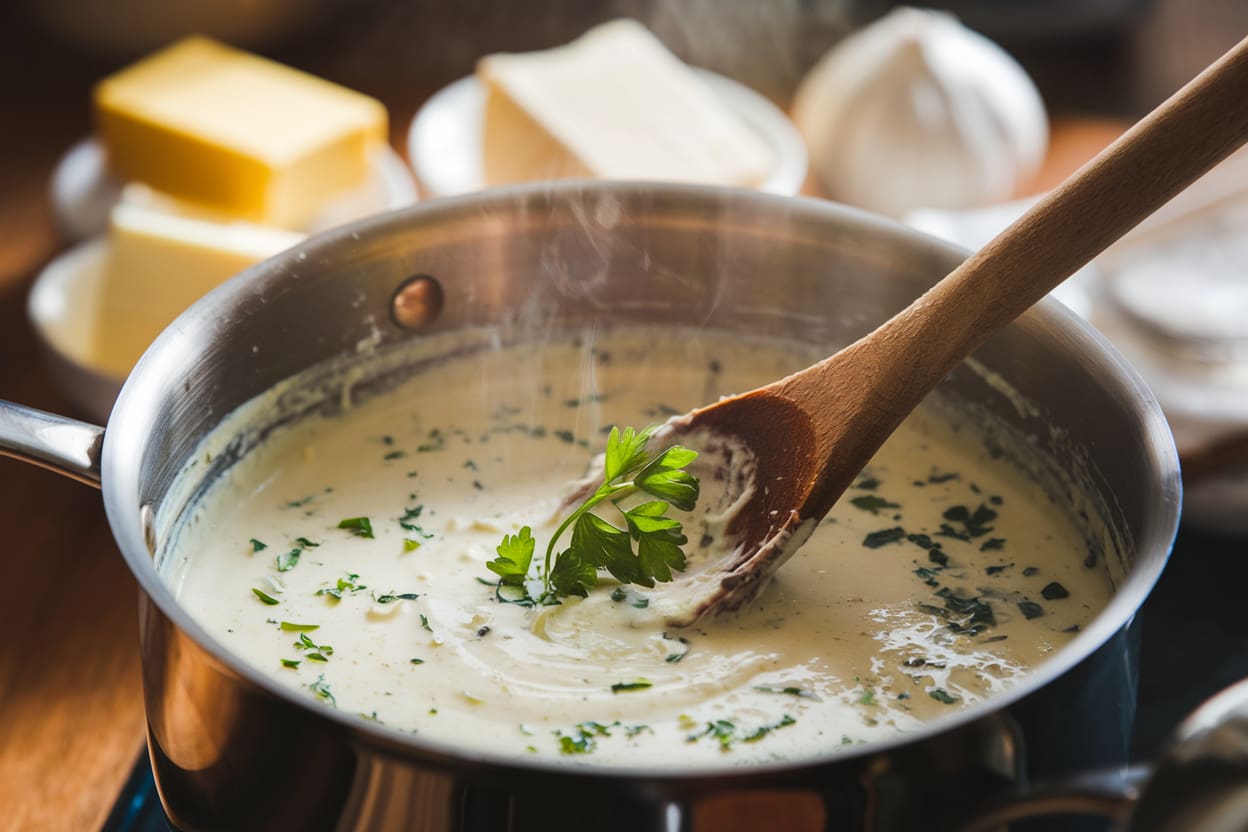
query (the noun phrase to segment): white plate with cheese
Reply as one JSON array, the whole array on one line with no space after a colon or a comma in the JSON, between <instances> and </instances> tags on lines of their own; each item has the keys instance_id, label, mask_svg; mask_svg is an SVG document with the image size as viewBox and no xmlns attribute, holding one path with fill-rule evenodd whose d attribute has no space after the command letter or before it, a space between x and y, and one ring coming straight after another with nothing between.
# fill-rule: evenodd
<instances>
[{"instance_id":1,"label":"white plate with cheese","mask_svg":"<svg viewBox=\"0 0 1248 832\"><path fill-rule=\"evenodd\" d=\"M101 236L72 248L49 263L33 283L27 302L28 315L43 349L46 368L54 384L81 415L102 424L107 419L124 378L95 365L92 357L96 320L94 310L99 298L108 251L107 239Z\"/></svg>"},{"instance_id":2,"label":"white plate with cheese","mask_svg":"<svg viewBox=\"0 0 1248 832\"><path fill-rule=\"evenodd\" d=\"M487 188L483 159L482 134L486 89L476 76L469 76L452 83L429 99L412 121L407 140L408 155L422 193L427 197L453 196ZM807 171L807 153L800 134L781 110L760 94L737 82L706 70L695 70L729 109L773 151L774 165L769 176L759 185L759 190L782 195L795 195L801 190Z\"/></svg>"},{"instance_id":3,"label":"white plate with cheese","mask_svg":"<svg viewBox=\"0 0 1248 832\"><path fill-rule=\"evenodd\" d=\"M120 202L135 202L185 216L215 216L219 221L240 220L308 233L416 201L416 190L405 165L387 145L389 117L382 102L354 90L203 37L191 35L100 80L93 89L92 105L95 136L73 147L57 167L50 186L56 216L67 238L80 239L106 231L110 209Z\"/></svg>"},{"instance_id":4,"label":"white plate with cheese","mask_svg":"<svg viewBox=\"0 0 1248 832\"><path fill-rule=\"evenodd\" d=\"M380 100L206 38L192 36L170 45L97 82L91 95L96 135L77 144L64 156L51 181L52 204L64 235L72 240L90 239L51 263L36 281L30 298L29 315L50 354L52 373L68 397L97 419L106 415L121 381L154 338L200 296L241 271L302 241L306 235L416 201L417 193L408 167L387 144L389 117Z\"/></svg>"},{"instance_id":5,"label":"white plate with cheese","mask_svg":"<svg viewBox=\"0 0 1248 832\"><path fill-rule=\"evenodd\" d=\"M103 147L95 139L84 139L76 144L62 157L53 174L50 185L51 200L58 227L65 239L76 242L107 231L111 209L121 201L128 186L107 171ZM382 147L370 155L368 177L361 185L333 199L301 230L312 233L384 211L409 205L417 201L418 194L410 173L401 158L390 147ZM130 186L131 192L142 196L142 191Z\"/></svg>"}]
</instances>

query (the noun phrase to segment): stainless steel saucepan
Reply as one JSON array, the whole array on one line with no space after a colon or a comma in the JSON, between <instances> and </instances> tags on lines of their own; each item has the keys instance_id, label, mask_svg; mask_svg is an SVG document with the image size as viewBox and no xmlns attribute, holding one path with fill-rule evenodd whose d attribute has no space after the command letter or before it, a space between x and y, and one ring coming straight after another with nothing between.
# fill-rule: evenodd
<instances>
[{"instance_id":1,"label":"stainless steel saucepan","mask_svg":"<svg viewBox=\"0 0 1248 832\"><path fill-rule=\"evenodd\" d=\"M1175 448L1156 402L1137 375L1099 335L1055 302L1042 303L982 348L974 360L1010 382L1035 408L1019 408L980 372L956 371L941 389L1035 436L1038 448L1085 470L1122 543L1122 553L1105 552L1119 578L1112 602L1069 644L1010 690L892 741L827 751L812 758L727 770L592 769L481 753L394 732L300 696L240 661L182 610L158 569L171 532L195 491L172 486L191 465L197 444L234 409L313 365L354 363L363 368L356 392L387 383L396 367L369 376L370 356L393 356L418 339L472 328L515 340L627 321L666 322L755 335L783 335L832 351L872 329L958 263L965 253L904 228L831 203L689 186L567 183L432 202L322 234L234 279L193 306L162 334L128 378L105 430L0 402L0 450L100 486L116 541L142 590L140 634L150 753L163 804L179 829L512 830L704 828L728 806L771 805L778 824L795 805L821 829L956 829L992 796L1082 768L1124 763L1135 703L1135 615L1166 562L1178 521L1180 489ZM332 391L275 408L274 423L336 406ZM199 483L211 482L270 424L200 466Z\"/></svg>"}]
</instances>

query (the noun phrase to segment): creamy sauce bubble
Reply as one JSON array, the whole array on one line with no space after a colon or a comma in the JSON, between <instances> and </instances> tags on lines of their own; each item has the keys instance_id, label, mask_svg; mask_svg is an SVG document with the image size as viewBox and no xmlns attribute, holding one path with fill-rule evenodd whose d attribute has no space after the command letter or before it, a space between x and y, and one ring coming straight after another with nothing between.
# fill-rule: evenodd
<instances>
[{"instance_id":1,"label":"creamy sauce bubble","mask_svg":"<svg viewBox=\"0 0 1248 832\"><path fill-rule=\"evenodd\" d=\"M1086 563L1085 534L1039 486L987 452L970 426L953 424L941 409L923 407L893 436L804 547L748 609L679 631L665 626L656 592L603 578L589 598L536 609L500 602L487 566L502 535L531 524L540 556L557 523L561 499L602 446L610 424L642 426L798 369L816 356L805 350L691 333L674 336L622 332L600 337L593 350L573 341L481 352L433 366L399 388L333 419L311 419L276 433L214 483L179 536L167 575L188 611L234 653L309 698L403 731L462 746L583 763L672 767L800 757L893 736L1001 691L1065 644L1107 603L1112 586L1102 561ZM705 559L707 538L688 524L690 559Z\"/></svg>"}]
</instances>

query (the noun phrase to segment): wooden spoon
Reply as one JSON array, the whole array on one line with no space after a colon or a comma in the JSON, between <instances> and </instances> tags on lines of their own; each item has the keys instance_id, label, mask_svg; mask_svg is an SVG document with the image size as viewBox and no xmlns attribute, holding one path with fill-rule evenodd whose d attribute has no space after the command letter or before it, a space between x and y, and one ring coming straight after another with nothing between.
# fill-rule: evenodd
<instances>
[{"instance_id":1,"label":"wooden spoon","mask_svg":"<svg viewBox=\"0 0 1248 832\"><path fill-rule=\"evenodd\" d=\"M734 476L753 479L748 500L727 524L728 537L738 543L731 556L681 589L680 613L671 616L672 624L687 625L709 612L733 610L748 602L799 547L902 420L969 354L1117 239L1248 140L1248 42L1248 37L1102 152L976 254L879 328L824 361L779 381L672 419L663 429L663 442L679 439L723 459L726 448L735 460ZM753 456L752 468L742 474L740 452Z\"/></svg>"}]
</instances>

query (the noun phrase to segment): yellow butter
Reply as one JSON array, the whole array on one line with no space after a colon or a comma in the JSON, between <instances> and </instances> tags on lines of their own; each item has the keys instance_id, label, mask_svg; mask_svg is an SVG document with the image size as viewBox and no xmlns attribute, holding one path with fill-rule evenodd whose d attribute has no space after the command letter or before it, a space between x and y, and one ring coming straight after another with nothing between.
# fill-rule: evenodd
<instances>
[{"instance_id":1,"label":"yellow butter","mask_svg":"<svg viewBox=\"0 0 1248 832\"><path fill-rule=\"evenodd\" d=\"M328 199L365 181L369 151L386 140L387 114L380 101L307 74L200 37L191 36L99 82L94 95L98 131L107 151L110 169L121 178L139 181L170 195L256 222L295 227L309 219Z\"/></svg>"},{"instance_id":2,"label":"yellow butter","mask_svg":"<svg viewBox=\"0 0 1248 832\"><path fill-rule=\"evenodd\" d=\"M219 223L123 203L113 208L105 270L98 290L97 319L93 327L92 364L123 377L160 332L197 299L227 279L262 260L302 241L304 234L242 222Z\"/></svg>"},{"instance_id":3,"label":"yellow butter","mask_svg":"<svg viewBox=\"0 0 1248 832\"><path fill-rule=\"evenodd\" d=\"M541 52L490 55L480 61L476 72L486 89L483 131L483 164L487 183L496 184L537 179L575 177L672 180L712 184L756 186L765 180L775 165L774 153L764 140L719 99L704 79L684 64L641 24L631 20L618 20L596 27L568 45Z\"/></svg>"}]
</instances>

